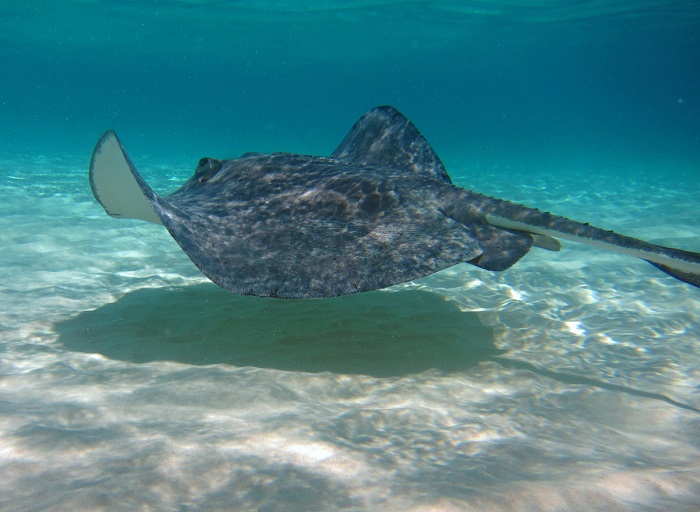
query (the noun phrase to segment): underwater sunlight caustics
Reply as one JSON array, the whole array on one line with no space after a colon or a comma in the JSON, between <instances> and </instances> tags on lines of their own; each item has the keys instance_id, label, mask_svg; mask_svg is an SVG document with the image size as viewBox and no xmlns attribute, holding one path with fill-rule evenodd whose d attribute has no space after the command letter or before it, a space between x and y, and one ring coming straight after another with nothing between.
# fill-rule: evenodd
<instances>
[{"instance_id":1,"label":"underwater sunlight caustics","mask_svg":"<svg viewBox=\"0 0 700 512\"><path fill-rule=\"evenodd\" d=\"M534 246L554 251L561 249L557 237L646 260L669 275L700 288L700 254L652 244L503 200L455 187L437 155L417 129L393 107L385 106L368 111L354 126L330 157L278 153L270 154L248 153L235 160L201 159L193 176L181 188L165 198L155 193L136 170L114 132L106 132L95 147L90 164L90 184L95 197L111 217L134 218L164 225L178 244L205 276L224 289L238 294L286 298L324 298L375 290L423 277L465 261L486 270L499 271L511 267Z\"/></svg>"}]
</instances>

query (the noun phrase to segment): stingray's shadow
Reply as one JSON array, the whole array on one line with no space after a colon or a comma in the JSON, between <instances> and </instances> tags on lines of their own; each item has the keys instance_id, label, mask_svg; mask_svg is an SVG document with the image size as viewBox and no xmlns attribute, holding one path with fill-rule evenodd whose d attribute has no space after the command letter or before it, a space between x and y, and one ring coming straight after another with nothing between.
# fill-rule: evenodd
<instances>
[{"instance_id":1,"label":"stingray's shadow","mask_svg":"<svg viewBox=\"0 0 700 512\"><path fill-rule=\"evenodd\" d=\"M438 294L416 290L394 292L380 291L327 300L295 301L236 296L209 284L182 288L140 290L126 295L116 302L80 314L55 326L65 350L101 354L111 359L133 362L174 361L195 365L226 364L293 371L363 374L378 377L409 375L432 369L447 373L462 371L484 361L492 361L512 370L524 370L568 384L581 384L663 401L678 407L700 413L698 409L665 396L571 374L549 371L527 362L505 358L506 353L495 346L492 328L482 325L475 313L464 312Z\"/></svg>"},{"instance_id":2,"label":"stingray's shadow","mask_svg":"<svg viewBox=\"0 0 700 512\"><path fill-rule=\"evenodd\" d=\"M200 365L219 363L294 371L319 372L326 371L342 374L362 374L380 377L412 374L432 369L444 372L461 371L502 352L495 347L492 329L481 324L476 314L461 312L456 305L437 294L416 290L394 292L380 291L333 299L306 301L252 298L232 295L211 284L171 289L146 289L127 294L116 302L80 314L55 326L62 344L66 350L101 354L111 359L139 362L165 360Z\"/></svg>"}]
</instances>

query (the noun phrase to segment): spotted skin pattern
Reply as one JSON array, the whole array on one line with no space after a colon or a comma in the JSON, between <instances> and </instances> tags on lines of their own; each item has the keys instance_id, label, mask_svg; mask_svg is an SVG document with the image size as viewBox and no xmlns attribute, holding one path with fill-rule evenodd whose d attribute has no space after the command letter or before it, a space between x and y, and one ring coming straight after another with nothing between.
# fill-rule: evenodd
<instances>
[{"instance_id":1,"label":"spotted skin pattern","mask_svg":"<svg viewBox=\"0 0 700 512\"><path fill-rule=\"evenodd\" d=\"M329 158L285 153L266 154L248 153L234 160L201 159L194 174L179 190L164 198L156 194L139 175L113 132L107 132L96 146L89 175L95 196L111 216L153 219L131 214L108 187L110 167L127 169L128 180L133 180L164 226L199 269L214 283L236 294L286 298L324 298L369 291L420 278L465 261L488 270L506 270L536 245L556 250L560 247L553 237L573 240L648 259L663 271L699 287L700 254L661 247L524 206L455 187L439 158L418 130L392 106L374 108L361 118ZM101 156L110 143L116 147L118 158Z\"/></svg>"}]
</instances>

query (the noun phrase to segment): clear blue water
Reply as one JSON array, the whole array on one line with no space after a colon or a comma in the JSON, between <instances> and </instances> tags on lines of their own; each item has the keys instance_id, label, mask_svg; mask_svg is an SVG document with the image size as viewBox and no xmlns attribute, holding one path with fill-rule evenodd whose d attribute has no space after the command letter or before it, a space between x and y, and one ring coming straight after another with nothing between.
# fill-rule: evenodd
<instances>
[{"instance_id":1,"label":"clear blue water","mask_svg":"<svg viewBox=\"0 0 700 512\"><path fill-rule=\"evenodd\" d=\"M250 150L329 154L360 115L378 104L392 104L409 117L428 138L459 185L554 212L658 243L700 252L700 4L688 1L395 2L45 1L4 1L0 7L0 450L0 507L4 510L696 510L700 504L700 293L641 262L568 243L560 254L534 251L508 272L490 273L465 265L390 290L321 302L278 301L235 297L208 283L161 227L109 218L91 196L85 171L93 145L107 128L116 129L138 168L159 191L170 191L190 175L200 156L233 157Z\"/></svg>"}]
</instances>

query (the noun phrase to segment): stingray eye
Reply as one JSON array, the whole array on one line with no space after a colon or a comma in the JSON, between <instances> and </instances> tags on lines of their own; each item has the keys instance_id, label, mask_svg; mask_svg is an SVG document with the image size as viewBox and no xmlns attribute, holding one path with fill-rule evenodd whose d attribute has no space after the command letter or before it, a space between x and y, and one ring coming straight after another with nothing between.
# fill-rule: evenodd
<instances>
[{"instance_id":1,"label":"stingray eye","mask_svg":"<svg viewBox=\"0 0 700 512\"><path fill-rule=\"evenodd\" d=\"M207 157L200 159L197 168L195 172L195 177L198 177L200 182L204 182L208 180L218 173L222 166L222 162L219 160Z\"/></svg>"}]
</instances>

